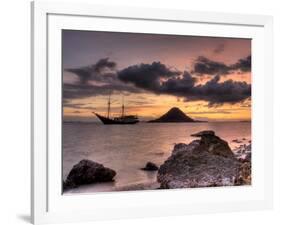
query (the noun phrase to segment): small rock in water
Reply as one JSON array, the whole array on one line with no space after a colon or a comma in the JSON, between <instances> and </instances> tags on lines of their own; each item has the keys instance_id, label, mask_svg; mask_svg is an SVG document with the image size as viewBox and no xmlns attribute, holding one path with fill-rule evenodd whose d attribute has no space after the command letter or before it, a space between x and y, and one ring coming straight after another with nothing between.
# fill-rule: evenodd
<instances>
[{"instance_id":1,"label":"small rock in water","mask_svg":"<svg viewBox=\"0 0 281 225\"><path fill-rule=\"evenodd\" d=\"M215 132L211 130L204 130L206 131L202 131L194 134L191 134L191 136L196 137L210 136L214 136L215 134Z\"/></svg>"},{"instance_id":2,"label":"small rock in water","mask_svg":"<svg viewBox=\"0 0 281 225\"><path fill-rule=\"evenodd\" d=\"M98 182L104 182L113 181L114 176L117 175L115 171L109 168L103 166L103 165L93 161L83 159L85 160L81 160L78 164L74 165L67 177L66 181L64 182L63 187L65 189L73 188L84 184L90 184Z\"/></svg>"},{"instance_id":3,"label":"small rock in water","mask_svg":"<svg viewBox=\"0 0 281 225\"><path fill-rule=\"evenodd\" d=\"M158 166L154 163L150 162L147 162L146 166L144 168L140 168L143 170L150 171L154 171L158 170Z\"/></svg>"},{"instance_id":4,"label":"small rock in water","mask_svg":"<svg viewBox=\"0 0 281 225\"><path fill-rule=\"evenodd\" d=\"M241 143L243 142L237 139L233 139L235 140L232 140L232 142L237 143Z\"/></svg>"}]
</instances>

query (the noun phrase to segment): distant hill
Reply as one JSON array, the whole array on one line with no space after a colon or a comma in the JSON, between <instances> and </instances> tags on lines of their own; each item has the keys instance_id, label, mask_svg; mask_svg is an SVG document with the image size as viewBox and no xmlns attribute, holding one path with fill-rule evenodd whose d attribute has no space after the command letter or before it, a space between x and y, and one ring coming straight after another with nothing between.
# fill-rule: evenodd
<instances>
[{"instance_id":1,"label":"distant hill","mask_svg":"<svg viewBox=\"0 0 281 225\"><path fill-rule=\"evenodd\" d=\"M151 123L156 122L154 123L158 122L162 123L169 122L200 122L193 119L188 116L178 108L177 107L173 107L166 113L157 119L148 121L149 122Z\"/></svg>"}]
</instances>

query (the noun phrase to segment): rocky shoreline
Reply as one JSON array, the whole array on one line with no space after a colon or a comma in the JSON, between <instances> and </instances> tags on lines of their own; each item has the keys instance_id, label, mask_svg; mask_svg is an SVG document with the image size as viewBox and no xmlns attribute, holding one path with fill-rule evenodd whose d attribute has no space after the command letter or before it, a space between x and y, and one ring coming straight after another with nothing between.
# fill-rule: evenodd
<instances>
[{"instance_id":1,"label":"rocky shoreline","mask_svg":"<svg viewBox=\"0 0 281 225\"><path fill-rule=\"evenodd\" d=\"M223 140L212 131L203 131L192 135L192 136L201 138L191 142L190 144L183 144L183 143L175 145L174 149L170 157L160 166L157 177L157 181L160 183L160 187L164 189L185 188L205 187L224 186L230 186L251 184L251 165L250 158L243 156L250 151L251 146L245 146L235 153L230 148L227 142ZM242 157L245 160L241 160Z\"/></svg>"},{"instance_id":2,"label":"rocky shoreline","mask_svg":"<svg viewBox=\"0 0 281 225\"><path fill-rule=\"evenodd\" d=\"M147 162L145 166L141 170L148 173L153 170L157 175L154 184L142 184L130 185L126 187L113 188L112 191L146 190L161 189L190 188L203 187L251 185L251 143L242 145L235 149L231 150L227 142L216 135L214 131L209 130L190 135L197 138L197 139L188 144L182 143L175 144L170 156L162 165L158 166L152 162ZM81 160L78 164L74 165L64 182L63 188L65 192L70 189L79 187L80 185L91 184L106 182L113 182L116 173L113 169L105 167L101 164L90 160Z\"/></svg>"}]
</instances>

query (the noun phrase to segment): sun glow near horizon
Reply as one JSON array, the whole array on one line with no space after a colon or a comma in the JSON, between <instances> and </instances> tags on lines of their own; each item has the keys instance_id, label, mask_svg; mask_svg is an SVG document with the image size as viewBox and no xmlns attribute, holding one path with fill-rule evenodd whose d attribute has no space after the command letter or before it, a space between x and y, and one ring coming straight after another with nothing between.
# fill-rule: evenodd
<instances>
[{"instance_id":1,"label":"sun glow near horizon","mask_svg":"<svg viewBox=\"0 0 281 225\"><path fill-rule=\"evenodd\" d=\"M221 38L167 35L119 33L117 32L89 32L64 30L62 39L63 51L63 112L64 120L97 120L93 112L107 115L107 105L109 93L111 93L111 117L121 115L122 97L124 95L125 114L137 115L143 121L159 117L173 107L177 107L193 119L211 121L251 121L251 39Z\"/></svg>"},{"instance_id":2,"label":"sun glow near horizon","mask_svg":"<svg viewBox=\"0 0 281 225\"><path fill-rule=\"evenodd\" d=\"M145 95L147 100L148 98L151 103L144 101L135 102L140 98L143 99L143 95L137 95L133 96L125 97L125 114L136 115L143 121L157 118L167 112L171 107L178 107L187 115L192 118L197 120L216 121L246 121L251 120L251 104L249 100L242 103L218 105L214 107L209 107L208 102L204 101L187 102L178 98L170 96ZM78 108L64 107L64 117L73 120L85 119L96 120L95 116L92 112L96 112L102 115L107 115L107 105L108 97L95 97L93 102L91 98L76 102L84 106ZM122 103L121 100L121 96L116 95L111 104L110 116L115 117L120 116Z\"/></svg>"}]
</instances>

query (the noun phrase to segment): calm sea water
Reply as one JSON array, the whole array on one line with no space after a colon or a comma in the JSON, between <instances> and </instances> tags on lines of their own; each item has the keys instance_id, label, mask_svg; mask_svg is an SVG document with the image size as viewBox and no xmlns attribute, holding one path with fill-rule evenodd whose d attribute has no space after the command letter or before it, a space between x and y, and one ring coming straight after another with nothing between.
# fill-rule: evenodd
<instances>
[{"instance_id":1,"label":"calm sea water","mask_svg":"<svg viewBox=\"0 0 281 225\"><path fill-rule=\"evenodd\" d=\"M102 124L94 123L64 123L63 128L63 178L64 180L74 164L78 163L81 159L89 159L101 163L105 166L114 169L117 173L115 178L115 182L82 186L76 189L71 190L70 192L89 192L108 191L132 185L155 183L157 172L146 172L139 169L145 165L148 160L160 165L169 157L175 143L188 143L194 139L189 135L204 130L214 130L216 134L228 142L232 150L239 145L231 141L235 139L244 139L242 143L247 143L251 138L251 123L245 122L210 122L208 123L141 123L134 125L116 125L106 126Z\"/></svg>"}]
</instances>

